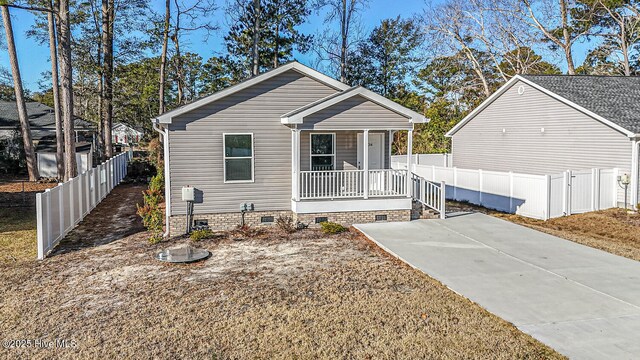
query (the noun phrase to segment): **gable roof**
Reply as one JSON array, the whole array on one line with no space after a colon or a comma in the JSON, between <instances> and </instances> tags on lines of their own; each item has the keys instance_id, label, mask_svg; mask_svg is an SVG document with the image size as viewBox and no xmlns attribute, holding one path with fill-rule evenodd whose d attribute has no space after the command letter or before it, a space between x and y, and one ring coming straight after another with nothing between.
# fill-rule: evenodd
<instances>
[{"instance_id":1,"label":"gable roof","mask_svg":"<svg viewBox=\"0 0 640 360\"><path fill-rule=\"evenodd\" d=\"M640 135L640 77L606 76L560 75L516 75L475 109L445 135L449 137L454 134L481 111L489 105L503 93L513 86L516 82L521 81L584 113L630 137Z\"/></svg>"},{"instance_id":2,"label":"gable roof","mask_svg":"<svg viewBox=\"0 0 640 360\"><path fill-rule=\"evenodd\" d=\"M55 120L53 108L38 102L26 102L26 107L30 125L33 128L55 128ZM0 100L0 127L5 128L14 128L19 126L19 122L17 106L15 101L8 101ZM95 125L76 116L74 118L74 128L79 130L80 129L94 129Z\"/></svg>"},{"instance_id":3,"label":"gable roof","mask_svg":"<svg viewBox=\"0 0 640 360\"><path fill-rule=\"evenodd\" d=\"M282 115L280 120L284 124L301 124L306 116L310 115L327 108L333 105L356 96L360 96L400 115L407 118L409 122L416 123L424 123L428 121L424 116L378 94L360 86L356 86L340 92L333 94L292 111Z\"/></svg>"},{"instance_id":4,"label":"gable roof","mask_svg":"<svg viewBox=\"0 0 640 360\"><path fill-rule=\"evenodd\" d=\"M349 86L302 64L295 61L280 66L271 70L243 81L237 84L183 106L164 113L155 118L154 121L163 124L170 124L173 117L177 116L198 108L235 93L261 82L272 78L289 70L293 70L340 91L348 89Z\"/></svg>"}]
</instances>

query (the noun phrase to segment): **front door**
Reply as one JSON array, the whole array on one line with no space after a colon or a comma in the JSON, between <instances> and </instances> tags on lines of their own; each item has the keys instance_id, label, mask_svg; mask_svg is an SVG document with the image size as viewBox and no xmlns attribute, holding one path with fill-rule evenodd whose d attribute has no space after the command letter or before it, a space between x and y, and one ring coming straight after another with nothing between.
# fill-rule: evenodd
<instances>
[{"instance_id":1,"label":"front door","mask_svg":"<svg viewBox=\"0 0 640 360\"><path fill-rule=\"evenodd\" d=\"M369 133L368 156L368 164L370 170L380 169L384 168L384 133ZM363 146L362 146L364 137L362 133L359 133L357 140L357 159L358 169L364 169L363 158Z\"/></svg>"}]
</instances>

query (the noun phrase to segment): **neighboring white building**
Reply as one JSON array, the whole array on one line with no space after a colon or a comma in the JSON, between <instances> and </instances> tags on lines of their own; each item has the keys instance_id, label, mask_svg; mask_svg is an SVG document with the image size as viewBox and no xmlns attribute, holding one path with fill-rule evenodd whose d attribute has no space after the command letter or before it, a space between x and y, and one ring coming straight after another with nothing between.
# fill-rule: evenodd
<instances>
[{"instance_id":1,"label":"neighboring white building","mask_svg":"<svg viewBox=\"0 0 640 360\"><path fill-rule=\"evenodd\" d=\"M126 145L133 144L137 144L142 138L144 134L141 131L137 130L130 126L123 123L115 123L112 128L112 138L113 144L122 144Z\"/></svg>"},{"instance_id":2,"label":"neighboring white building","mask_svg":"<svg viewBox=\"0 0 640 360\"><path fill-rule=\"evenodd\" d=\"M56 150L56 145L55 141L41 141L36 148L37 163L40 176L46 178L54 178L58 177L57 169ZM76 160L78 175L92 168L93 155L92 144L87 142L78 142L76 145Z\"/></svg>"},{"instance_id":3,"label":"neighboring white building","mask_svg":"<svg viewBox=\"0 0 640 360\"><path fill-rule=\"evenodd\" d=\"M453 167L516 172L530 174L554 174L569 170L578 170L596 168L618 168L621 174L627 174L632 178L627 195L631 205L639 203L638 191L640 187L638 163L640 140L640 77L604 76L535 75L517 75L492 95L446 134L452 138ZM619 190L619 204L624 201L624 190Z\"/></svg>"}]
</instances>

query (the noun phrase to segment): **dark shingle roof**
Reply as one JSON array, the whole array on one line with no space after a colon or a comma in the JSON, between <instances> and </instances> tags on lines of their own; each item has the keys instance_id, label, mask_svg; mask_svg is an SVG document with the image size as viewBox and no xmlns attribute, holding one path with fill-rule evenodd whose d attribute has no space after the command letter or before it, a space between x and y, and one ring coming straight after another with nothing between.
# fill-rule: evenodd
<instances>
[{"instance_id":1,"label":"dark shingle roof","mask_svg":"<svg viewBox=\"0 0 640 360\"><path fill-rule=\"evenodd\" d=\"M640 77L607 76L555 75L523 75L523 77L564 98L634 133L640 133Z\"/></svg>"},{"instance_id":2,"label":"dark shingle roof","mask_svg":"<svg viewBox=\"0 0 640 360\"><path fill-rule=\"evenodd\" d=\"M31 127L36 128L55 128L55 121L53 109L50 107L38 102L27 102L26 105ZM15 127L19 126L19 122L16 103L13 101L0 101L0 127ZM93 124L80 118L76 117L75 120L75 129L91 129L95 127Z\"/></svg>"}]
</instances>

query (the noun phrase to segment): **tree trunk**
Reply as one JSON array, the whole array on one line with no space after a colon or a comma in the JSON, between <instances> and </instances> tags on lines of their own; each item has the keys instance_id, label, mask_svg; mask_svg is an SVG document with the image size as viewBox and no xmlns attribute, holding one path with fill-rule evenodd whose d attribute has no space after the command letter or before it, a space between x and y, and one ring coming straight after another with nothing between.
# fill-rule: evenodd
<instances>
[{"instance_id":1,"label":"tree trunk","mask_svg":"<svg viewBox=\"0 0 640 360\"><path fill-rule=\"evenodd\" d=\"M340 64L340 82L346 82L346 67L347 49L348 31L347 4L347 0L342 0L342 8L343 6L341 17L341 41Z\"/></svg>"},{"instance_id":2,"label":"tree trunk","mask_svg":"<svg viewBox=\"0 0 640 360\"><path fill-rule=\"evenodd\" d=\"M165 111L165 76L167 57L168 42L169 36L170 14L170 0L166 0L165 5L165 16L163 34L163 43L162 48L160 69L159 100L159 114L163 114Z\"/></svg>"},{"instance_id":3,"label":"tree trunk","mask_svg":"<svg viewBox=\"0 0 640 360\"><path fill-rule=\"evenodd\" d=\"M568 72L569 75L575 75L575 68L572 55L572 47L573 41L569 32L569 25L567 2L566 0L559 0L560 4L561 13L562 21L562 30L564 42L564 49Z\"/></svg>"},{"instance_id":4,"label":"tree trunk","mask_svg":"<svg viewBox=\"0 0 640 360\"><path fill-rule=\"evenodd\" d=\"M259 43L260 21L260 0L254 0L254 18L253 39L252 60L253 64L252 65L252 76L258 75L259 71L259 51L258 47Z\"/></svg>"},{"instance_id":5,"label":"tree trunk","mask_svg":"<svg viewBox=\"0 0 640 360\"><path fill-rule=\"evenodd\" d=\"M65 150L65 181L76 176L77 174L74 128L73 103L73 75L71 59L71 35L69 9L69 0L59 0L58 20L60 31L58 35L59 53L59 61L61 81L61 105L64 130Z\"/></svg>"},{"instance_id":6,"label":"tree trunk","mask_svg":"<svg viewBox=\"0 0 640 360\"><path fill-rule=\"evenodd\" d=\"M176 51L175 57L176 61L177 88L177 99L178 105L182 105L184 96L184 86L185 88L184 79L184 72L182 60L181 55L178 32L179 26L176 26L176 30L173 39L174 44Z\"/></svg>"},{"instance_id":7,"label":"tree trunk","mask_svg":"<svg viewBox=\"0 0 640 360\"><path fill-rule=\"evenodd\" d=\"M277 68L278 67L279 57L279 25L277 21L276 22L275 30L274 43L274 51L273 68Z\"/></svg>"},{"instance_id":8,"label":"tree trunk","mask_svg":"<svg viewBox=\"0 0 640 360\"><path fill-rule=\"evenodd\" d=\"M39 177L34 149L32 139L24 95L19 67L17 57L12 26L9 10L7 5L2 5L2 14L6 35L8 53L10 61L16 99L17 108L24 148L29 179L29 181L36 181Z\"/></svg>"},{"instance_id":9,"label":"tree trunk","mask_svg":"<svg viewBox=\"0 0 640 360\"><path fill-rule=\"evenodd\" d=\"M52 12L48 12L47 15L50 53L52 77L52 87L54 110L56 141L56 158L58 179L64 179L64 142L60 109L59 87L58 64L57 56L56 29L54 16ZM48 5L53 9L53 3L51 0Z\"/></svg>"},{"instance_id":10,"label":"tree trunk","mask_svg":"<svg viewBox=\"0 0 640 360\"><path fill-rule=\"evenodd\" d=\"M103 55L102 72L104 80L104 87L102 111L103 113L101 117L104 119L103 127L105 154L106 158L111 158L113 154L112 137L111 133L113 120L113 41L114 11L114 0L102 0L102 51Z\"/></svg>"}]
</instances>

